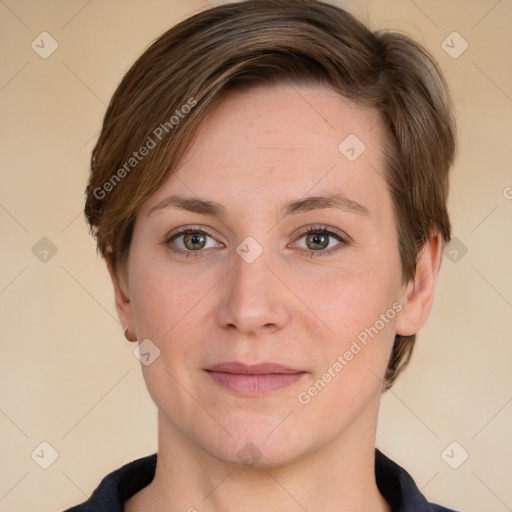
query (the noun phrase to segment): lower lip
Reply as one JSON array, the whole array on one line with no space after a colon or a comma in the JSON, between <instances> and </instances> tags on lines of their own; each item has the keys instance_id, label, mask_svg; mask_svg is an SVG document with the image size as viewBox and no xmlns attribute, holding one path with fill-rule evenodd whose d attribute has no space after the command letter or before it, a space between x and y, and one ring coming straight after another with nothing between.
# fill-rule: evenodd
<instances>
[{"instance_id":1,"label":"lower lip","mask_svg":"<svg viewBox=\"0 0 512 512\"><path fill-rule=\"evenodd\" d=\"M237 393L247 395L264 395L290 386L299 381L305 374L305 372L280 374L279 373L265 374L235 374L224 372L208 371L208 374L219 384Z\"/></svg>"}]
</instances>

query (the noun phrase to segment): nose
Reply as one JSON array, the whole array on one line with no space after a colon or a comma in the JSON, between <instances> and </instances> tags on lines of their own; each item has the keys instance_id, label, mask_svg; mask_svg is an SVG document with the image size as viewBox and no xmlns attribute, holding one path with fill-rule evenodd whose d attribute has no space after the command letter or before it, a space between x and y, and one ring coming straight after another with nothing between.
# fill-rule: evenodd
<instances>
[{"instance_id":1,"label":"nose","mask_svg":"<svg viewBox=\"0 0 512 512\"><path fill-rule=\"evenodd\" d=\"M254 335L260 332L273 332L284 327L289 319L289 309L287 304L290 299L290 294L282 280L278 278L279 272L276 264L272 265L265 250L257 259L251 262L246 261L237 252L233 256L233 267L224 280L221 290L221 294L217 310L218 324L225 329L237 330L241 333Z\"/></svg>"}]
</instances>

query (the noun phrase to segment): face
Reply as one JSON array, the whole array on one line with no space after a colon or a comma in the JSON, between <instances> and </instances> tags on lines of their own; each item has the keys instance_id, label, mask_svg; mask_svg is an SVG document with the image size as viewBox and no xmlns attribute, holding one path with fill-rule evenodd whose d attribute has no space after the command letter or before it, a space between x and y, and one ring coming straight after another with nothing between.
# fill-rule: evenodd
<instances>
[{"instance_id":1,"label":"face","mask_svg":"<svg viewBox=\"0 0 512 512\"><path fill-rule=\"evenodd\" d=\"M127 287L122 282L115 293L122 322L141 340L150 340L151 353L161 352L151 364L142 366L149 392L158 408L166 435L179 436L220 460L237 463L247 454L269 465L291 461L342 439L354 441L362 432L371 433L376 421L378 403L395 333L407 329L405 301L392 200L383 176L384 133L377 113L347 101L326 87L292 87L253 88L228 94L209 115L177 172L142 205L137 217L129 255Z\"/></svg>"}]
</instances>

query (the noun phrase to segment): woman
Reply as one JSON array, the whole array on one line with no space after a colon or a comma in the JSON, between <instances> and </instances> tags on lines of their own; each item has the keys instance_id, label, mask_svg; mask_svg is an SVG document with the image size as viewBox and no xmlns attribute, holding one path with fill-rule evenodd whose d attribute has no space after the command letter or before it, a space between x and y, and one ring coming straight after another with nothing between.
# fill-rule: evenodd
<instances>
[{"instance_id":1,"label":"woman","mask_svg":"<svg viewBox=\"0 0 512 512\"><path fill-rule=\"evenodd\" d=\"M92 159L85 212L112 278L118 314L128 340L138 341L143 373L150 394L158 408L158 453L132 462L106 476L88 501L68 512L99 511L324 511L448 511L441 506L429 504L406 472L374 448L380 394L390 387L410 358L416 334L429 316L443 245L450 240L450 223L447 211L448 173L455 155L454 125L448 91L436 64L423 48L401 34L371 32L343 9L312 0L251 0L217 7L191 17L163 34L131 67L112 98Z\"/></svg>"}]
</instances>

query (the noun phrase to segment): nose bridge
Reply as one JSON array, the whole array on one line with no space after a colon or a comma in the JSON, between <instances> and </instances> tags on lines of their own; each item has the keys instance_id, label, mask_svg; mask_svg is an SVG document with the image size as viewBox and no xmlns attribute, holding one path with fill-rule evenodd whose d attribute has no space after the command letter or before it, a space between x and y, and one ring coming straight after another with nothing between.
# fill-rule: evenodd
<instances>
[{"instance_id":1,"label":"nose bridge","mask_svg":"<svg viewBox=\"0 0 512 512\"><path fill-rule=\"evenodd\" d=\"M271 274L268 268L271 258L271 250L268 246L264 248L254 238L248 237L236 248L236 254L233 258L233 282L231 283L234 292L244 295L251 291L255 297L257 293L266 296L268 279Z\"/></svg>"},{"instance_id":2,"label":"nose bridge","mask_svg":"<svg viewBox=\"0 0 512 512\"><path fill-rule=\"evenodd\" d=\"M282 327L286 321L287 317L285 298L283 294L282 285L269 269L274 261L270 247L265 247L252 237L247 237L237 247L232 259L232 270L227 277L219 307L219 321L223 327L237 328L244 333L254 332L263 327Z\"/></svg>"}]
</instances>

